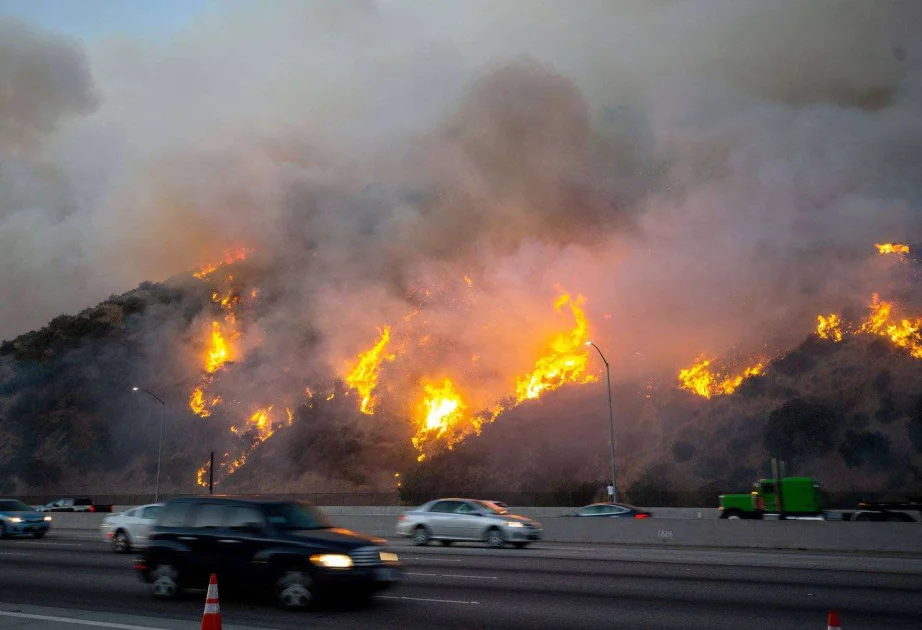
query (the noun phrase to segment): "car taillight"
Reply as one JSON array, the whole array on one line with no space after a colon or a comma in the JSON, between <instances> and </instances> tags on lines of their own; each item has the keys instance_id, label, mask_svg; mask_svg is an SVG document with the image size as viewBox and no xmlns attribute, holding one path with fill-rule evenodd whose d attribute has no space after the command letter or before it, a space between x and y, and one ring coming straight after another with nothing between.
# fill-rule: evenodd
<instances>
[{"instance_id":1,"label":"car taillight","mask_svg":"<svg viewBox=\"0 0 922 630\"><path fill-rule=\"evenodd\" d=\"M406 518L407 517L403 514L401 514L398 516L398 520L405 520Z\"/></svg>"},{"instance_id":2,"label":"car taillight","mask_svg":"<svg viewBox=\"0 0 922 630\"><path fill-rule=\"evenodd\" d=\"M650 517L650 515L645 513L639 513L634 515L635 520L636 519L645 519Z\"/></svg>"},{"instance_id":3,"label":"car taillight","mask_svg":"<svg viewBox=\"0 0 922 630\"><path fill-rule=\"evenodd\" d=\"M95 512L95 506L90 505L89 510L91 512Z\"/></svg>"},{"instance_id":4,"label":"car taillight","mask_svg":"<svg viewBox=\"0 0 922 630\"><path fill-rule=\"evenodd\" d=\"M133 563L133 568L136 570L143 570L147 568L146 561L142 558L136 558Z\"/></svg>"}]
</instances>

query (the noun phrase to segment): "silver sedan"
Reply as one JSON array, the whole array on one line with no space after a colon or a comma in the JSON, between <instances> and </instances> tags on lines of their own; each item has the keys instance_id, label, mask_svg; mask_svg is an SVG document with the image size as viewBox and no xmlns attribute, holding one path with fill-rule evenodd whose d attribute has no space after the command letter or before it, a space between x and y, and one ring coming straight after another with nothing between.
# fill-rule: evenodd
<instances>
[{"instance_id":1,"label":"silver sedan","mask_svg":"<svg viewBox=\"0 0 922 630\"><path fill-rule=\"evenodd\" d=\"M472 499L447 498L430 501L417 508L399 515L396 530L397 535L412 538L415 545L425 545L436 539L446 546L456 541L482 541L491 547L499 548L509 544L521 548L532 542L541 540L543 533L541 524L526 517L512 514L492 502Z\"/></svg>"}]
</instances>

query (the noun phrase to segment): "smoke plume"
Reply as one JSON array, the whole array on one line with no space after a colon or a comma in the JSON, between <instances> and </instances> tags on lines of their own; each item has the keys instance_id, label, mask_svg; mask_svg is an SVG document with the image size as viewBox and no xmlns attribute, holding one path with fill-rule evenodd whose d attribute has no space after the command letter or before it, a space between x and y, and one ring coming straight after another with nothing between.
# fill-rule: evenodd
<instances>
[{"instance_id":1,"label":"smoke plume","mask_svg":"<svg viewBox=\"0 0 922 630\"><path fill-rule=\"evenodd\" d=\"M335 3L298 0L207 12L164 44L105 38L81 45L13 23L0 23L0 292L0 337L9 338L148 280L163 280L220 257L227 248L248 247L267 274L256 281L265 305L248 321L240 344L253 366L240 380L241 398L343 373L345 363L373 344L380 326L394 325L398 359L381 367L382 392L401 413L414 413L414 400L399 393L419 390L420 379L459 374L475 410L510 393L554 333L572 324L551 306L560 290L584 295L593 339L607 351L616 380L672 372L699 354L776 352L796 343L813 325L816 312L860 305L891 277L893 263L874 254L873 242L919 240L922 163L922 11L909 3L812 1L606 2L521 1L446 3L387 1Z\"/></svg>"}]
</instances>

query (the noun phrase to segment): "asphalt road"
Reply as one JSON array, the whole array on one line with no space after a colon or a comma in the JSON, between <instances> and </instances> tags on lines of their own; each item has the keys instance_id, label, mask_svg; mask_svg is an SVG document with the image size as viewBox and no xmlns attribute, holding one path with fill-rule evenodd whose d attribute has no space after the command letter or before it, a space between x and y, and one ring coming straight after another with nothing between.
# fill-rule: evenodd
<instances>
[{"instance_id":1,"label":"asphalt road","mask_svg":"<svg viewBox=\"0 0 922 630\"><path fill-rule=\"evenodd\" d=\"M394 541L406 568L405 582L368 605L357 608L340 603L309 613L288 613L266 602L221 593L223 623L268 628L569 628L628 626L634 628L824 628L828 609L838 610L844 628L922 628L922 558L770 552L539 544L528 549L495 551L474 546L416 548ZM133 575L130 556L116 556L90 532L53 532L46 540L0 540L0 605L16 604L141 615L199 623L204 605L204 593L191 593L180 602L162 603L151 601L146 586Z\"/></svg>"}]
</instances>

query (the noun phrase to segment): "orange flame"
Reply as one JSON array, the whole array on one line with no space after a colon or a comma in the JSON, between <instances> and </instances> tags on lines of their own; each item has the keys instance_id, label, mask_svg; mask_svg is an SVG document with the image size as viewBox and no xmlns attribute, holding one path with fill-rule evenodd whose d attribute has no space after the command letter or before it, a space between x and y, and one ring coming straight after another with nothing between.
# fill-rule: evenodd
<instances>
[{"instance_id":1,"label":"orange flame","mask_svg":"<svg viewBox=\"0 0 922 630\"><path fill-rule=\"evenodd\" d=\"M390 339L390 326L385 326L380 338L372 348L359 355L357 364L351 372L346 377L346 381L351 388L357 390L362 397L360 409L363 414L373 415L376 402L372 395L377 386L378 380L378 369L381 362L386 361L391 361L395 358L395 354L384 354L384 350Z\"/></svg>"},{"instance_id":2,"label":"orange flame","mask_svg":"<svg viewBox=\"0 0 922 630\"><path fill-rule=\"evenodd\" d=\"M761 362L746 368L737 375L724 375L718 372L713 372L710 368L712 361L704 356L700 356L695 364L688 368L681 370L678 377L682 388L708 399L716 395L729 395L741 385L744 380L760 374L765 366Z\"/></svg>"},{"instance_id":3,"label":"orange flame","mask_svg":"<svg viewBox=\"0 0 922 630\"><path fill-rule=\"evenodd\" d=\"M453 429L464 419L464 412L467 408L450 379L445 378L440 386L436 386L429 383L424 383L424 390L427 396L419 408L420 412L416 434L412 439L413 446L421 450L423 445L432 440L440 438ZM449 448L454 444L449 433Z\"/></svg>"},{"instance_id":4,"label":"orange flame","mask_svg":"<svg viewBox=\"0 0 922 630\"><path fill-rule=\"evenodd\" d=\"M198 279L203 279L224 265L229 265L237 261L245 259L249 252L246 248L237 248L239 249L227 251L221 261L206 264L198 271L192 275Z\"/></svg>"},{"instance_id":5,"label":"orange flame","mask_svg":"<svg viewBox=\"0 0 922 630\"><path fill-rule=\"evenodd\" d=\"M910 246L905 244L885 243L887 244L874 244L880 254L884 255L887 254L897 254L901 255L910 253Z\"/></svg>"},{"instance_id":6,"label":"orange flame","mask_svg":"<svg viewBox=\"0 0 922 630\"><path fill-rule=\"evenodd\" d=\"M226 340L224 339L219 322L212 322L211 345L206 356L205 369L207 373L213 373L230 360L230 351Z\"/></svg>"},{"instance_id":7,"label":"orange flame","mask_svg":"<svg viewBox=\"0 0 922 630\"><path fill-rule=\"evenodd\" d=\"M189 400L189 405L193 412L203 418L210 416L213 408L222 401L221 396L213 396L210 400L206 400L204 390L202 386L197 386L193 391Z\"/></svg>"},{"instance_id":8,"label":"orange flame","mask_svg":"<svg viewBox=\"0 0 922 630\"><path fill-rule=\"evenodd\" d=\"M919 335L922 328L922 318L917 318L913 320L903 319L897 322L891 321L892 303L880 300L879 295L875 293L872 297L872 301L870 305L871 312L860 328L860 332L879 335L889 338L894 344L909 351L912 357L922 359L922 336Z\"/></svg>"},{"instance_id":9,"label":"orange flame","mask_svg":"<svg viewBox=\"0 0 922 630\"><path fill-rule=\"evenodd\" d=\"M516 401L521 402L528 399L535 399L543 393L557 388L566 383L586 383L595 380L593 375L583 376L588 366L589 352L584 348L588 338L588 323L581 307L586 299L581 295L573 302L568 294L563 294L553 304L559 312L565 304L569 306L577 325L568 332L559 334L551 341L549 354L538 359L535 365L535 370L516 383Z\"/></svg>"},{"instance_id":10,"label":"orange flame","mask_svg":"<svg viewBox=\"0 0 922 630\"><path fill-rule=\"evenodd\" d=\"M208 487L208 483L206 477L208 470L208 463L207 463L198 469L196 477L196 482L198 486L204 487Z\"/></svg>"},{"instance_id":11,"label":"orange flame","mask_svg":"<svg viewBox=\"0 0 922 630\"><path fill-rule=\"evenodd\" d=\"M830 339L836 342L840 342L843 338L843 334L841 326L841 321L838 315L834 314L830 314L827 318L822 315L817 315L818 324L816 330L817 335L822 339Z\"/></svg>"}]
</instances>

